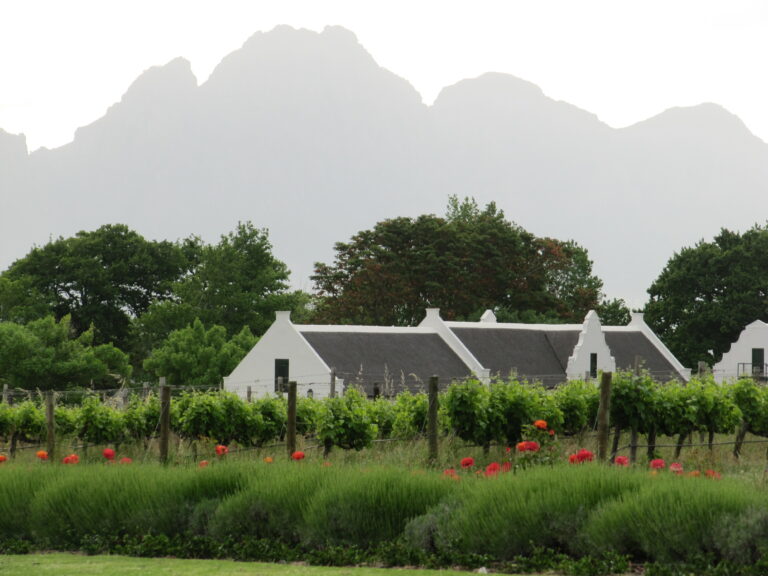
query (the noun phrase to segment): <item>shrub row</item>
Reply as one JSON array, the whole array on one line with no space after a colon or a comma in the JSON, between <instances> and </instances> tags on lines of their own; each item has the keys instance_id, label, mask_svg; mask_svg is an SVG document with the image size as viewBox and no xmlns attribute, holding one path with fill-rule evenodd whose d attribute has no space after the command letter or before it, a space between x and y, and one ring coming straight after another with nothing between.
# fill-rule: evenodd
<instances>
[{"instance_id":1,"label":"shrub row","mask_svg":"<svg viewBox=\"0 0 768 576\"><path fill-rule=\"evenodd\" d=\"M276 560L305 559L316 563L345 564L369 560L373 550L388 564L467 565L533 562L543 551L577 560L607 558L626 569L626 558L638 562L695 562L728 567L732 575L768 567L768 495L740 479L717 480L588 465L543 467L486 478L465 470L459 481L436 472L375 467L313 466L303 463L263 464L221 463L204 469L106 466L10 468L0 470L0 550L46 549L128 553L147 556L170 555Z\"/></svg>"}]
</instances>

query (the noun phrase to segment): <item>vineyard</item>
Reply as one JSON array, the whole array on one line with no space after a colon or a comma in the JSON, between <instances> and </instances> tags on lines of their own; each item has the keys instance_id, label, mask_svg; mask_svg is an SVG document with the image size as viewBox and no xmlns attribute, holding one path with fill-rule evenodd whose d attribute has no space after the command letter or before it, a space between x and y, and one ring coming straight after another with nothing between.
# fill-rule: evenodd
<instances>
[{"instance_id":1,"label":"vineyard","mask_svg":"<svg viewBox=\"0 0 768 576\"><path fill-rule=\"evenodd\" d=\"M698 433L712 445L715 435L732 434L736 456L747 433L768 437L768 391L749 378L721 385L708 378L695 378L685 384L673 382L661 385L645 374L619 373L612 378L609 424L613 433L613 454L628 448L634 462L638 445L647 446L648 460L653 458L657 436L674 437L677 457L691 435ZM551 390L512 379L485 385L475 379L453 384L439 395L439 434L488 450L491 445L512 446L524 439L527 424L543 418L559 437L581 437L595 430L599 403L599 388L595 382L575 381ZM294 425L303 447L322 447L326 455L331 449L360 450L370 447L374 441L418 439L426 434L428 402L427 393L403 393L392 399L368 399L352 388L340 397L323 399L299 398ZM188 446L196 456L198 443L217 444L245 450L284 442L288 423L287 400L278 395L247 402L233 394L221 391L176 391L170 406L170 427L177 446ZM57 445L131 447L134 453L148 453L159 434L161 406L158 393L134 393L115 400L87 394L77 403L57 401L53 413ZM47 436L46 414L42 393L15 404L0 403L0 437L12 459L20 448L42 446Z\"/></svg>"}]
</instances>

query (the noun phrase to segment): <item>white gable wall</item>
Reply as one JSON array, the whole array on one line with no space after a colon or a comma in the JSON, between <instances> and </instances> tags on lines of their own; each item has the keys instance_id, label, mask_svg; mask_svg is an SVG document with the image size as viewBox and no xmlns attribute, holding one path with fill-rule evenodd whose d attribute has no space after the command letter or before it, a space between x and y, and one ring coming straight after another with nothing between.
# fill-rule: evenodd
<instances>
[{"instance_id":1,"label":"white gable wall","mask_svg":"<svg viewBox=\"0 0 768 576\"><path fill-rule=\"evenodd\" d=\"M451 349L470 369L480 381L488 384L490 381L490 369L484 368L481 364L469 350L453 332L441 317L439 312L440 308L428 308L426 311L426 316L418 326L433 329ZM491 310L486 312L482 318L481 322L491 323L495 323L496 319Z\"/></svg>"},{"instance_id":2,"label":"white gable wall","mask_svg":"<svg viewBox=\"0 0 768 576\"><path fill-rule=\"evenodd\" d=\"M236 393L244 399L249 385L254 398L274 394L275 359L289 359L289 380L297 382L298 396L306 396L310 388L315 398L324 398L330 394L330 369L309 345L290 320L290 312L277 312L277 319L230 375L224 378L224 389ZM336 389L341 390L339 381Z\"/></svg>"},{"instance_id":3,"label":"white gable wall","mask_svg":"<svg viewBox=\"0 0 768 576\"><path fill-rule=\"evenodd\" d=\"M577 343L573 350L573 354L569 357L566 369L567 380L577 380L582 379L590 372L591 364L591 354L597 354L597 370L605 372L616 372L616 363L606 342L601 323L596 312L592 310L587 314Z\"/></svg>"},{"instance_id":4,"label":"white gable wall","mask_svg":"<svg viewBox=\"0 0 768 576\"><path fill-rule=\"evenodd\" d=\"M737 378L739 374L739 363L750 364L750 366L742 366L742 374L746 368L748 377L751 372L752 348L761 348L765 350L765 358L768 362L768 324L758 320L745 327L736 342L732 344L728 352L724 353L721 361L713 365L713 374L717 382L721 382Z\"/></svg>"}]
</instances>

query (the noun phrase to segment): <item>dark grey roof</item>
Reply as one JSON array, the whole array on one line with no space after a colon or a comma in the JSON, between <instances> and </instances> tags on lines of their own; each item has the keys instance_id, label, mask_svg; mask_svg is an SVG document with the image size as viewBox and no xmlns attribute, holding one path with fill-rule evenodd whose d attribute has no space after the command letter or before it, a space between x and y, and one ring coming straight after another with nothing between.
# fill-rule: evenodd
<instances>
[{"instance_id":1,"label":"dark grey roof","mask_svg":"<svg viewBox=\"0 0 768 576\"><path fill-rule=\"evenodd\" d=\"M630 370L634 369L635 355L641 356L642 365L656 380L665 381L682 378L675 368L649 339L641 332L617 332L605 331L604 335L607 343L615 360L617 370Z\"/></svg>"},{"instance_id":2,"label":"dark grey roof","mask_svg":"<svg viewBox=\"0 0 768 576\"><path fill-rule=\"evenodd\" d=\"M554 331L533 329L499 328L484 327L480 328L471 328L451 327L454 333L485 368L489 368L493 376L507 377L513 371L518 377L533 381L540 381L548 387L565 381L567 362L578 340L580 330Z\"/></svg>"},{"instance_id":3,"label":"dark grey roof","mask_svg":"<svg viewBox=\"0 0 768 576\"><path fill-rule=\"evenodd\" d=\"M344 378L345 383L359 382L368 394L372 394L374 383L378 383L382 392L397 392L404 389L425 390L430 376L435 375L440 376L440 389L449 386L451 379L466 378L472 371L450 348L441 337L433 333L410 334L401 332L394 333L366 332L318 332L308 331L301 334L328 366L335 369L338 378ZM385 387L385 379L391 383L391 388Z\"/></svg>"}]
</instances>

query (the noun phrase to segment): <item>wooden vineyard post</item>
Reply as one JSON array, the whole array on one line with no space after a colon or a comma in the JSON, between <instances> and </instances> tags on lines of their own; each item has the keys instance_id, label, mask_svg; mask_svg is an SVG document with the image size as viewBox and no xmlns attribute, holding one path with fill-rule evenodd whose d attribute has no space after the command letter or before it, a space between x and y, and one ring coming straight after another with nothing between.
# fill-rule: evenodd
<instances>
[{"instance_id":1,"label":"wooden vineyard post","mask_svg":"<svg viewBox=\"0 0 768 576\"><path fill-rule=\"evenodd\" d=\"M427 429L428 443L428 460L430 465L436 464L438 457L438 399L438 385L439 383L438 376L433 376L429 378L428 399Z\"/></svg>"},{"instance_id":2,"label":"wooden vineyard post","mask_svg":"<svg viewBox=\"0 0 768 576\"><path fill-rule=\"evenodd\" d=\"M47 439L46 446L48 454L48 458L52 460L54 459L55 445L55 421L54 398L54 394L53 390L47 390L45 394L45 407L47 431Z\"/></svg>"},{"instance_id":3,"label":"wooden vineyard post","mask_svg":"<svg viewBox=\"0 0 768 576\"><path fill-rule=\"evenodd\" d=\"M288 384L288 395L287 418L287 431L286 436L288 457L291 457L296 450L296 416L297 394L297 383L291 380Z\"/></svg>"},{"instance_id":4,"label":"wooden vineyard post","mask_svg":"<svg viewBox=\"0 0 768 576\"><path fill-rule=\"evenodd\" d=\"M608 456L609 421L610 401L610 395L612 376L612 372L603 372L600 387L600 396L597 423L598 447L598 457L599 461L605 461Z\"/></svg>"},{"instance_id":5,"label":"wooden vineyard post","mask_svg":"<svg viewBox=\"0 0 768 576\"><path fill-rule=\"evenodd\" d=\"M246 390L246 402L250 404L252 401L252 387L249 385Z\"/></svg>"},{"instance_id":6,"label":"wooden vineyard post","mask_svg":"<svg viewBox=\"0 0 768 576\"><path fill-rule=\"evenodd\" d=\"M170 426L170 412L171 390L165 383L165 377L160 377L160 423L159 456L161 464L167 464L169 452Z\"/></svg>"},{"instance_id":7,"label":"wooden vineyard post","mask_svg":"<svg viewBox=\"0 0 768 576\"><path fill-rule=\"evenodd\" d=\"M335 368L331 368L330 383L330 398L335 398L336 394L336 375Z\"/></svg>"}]
</instances>

